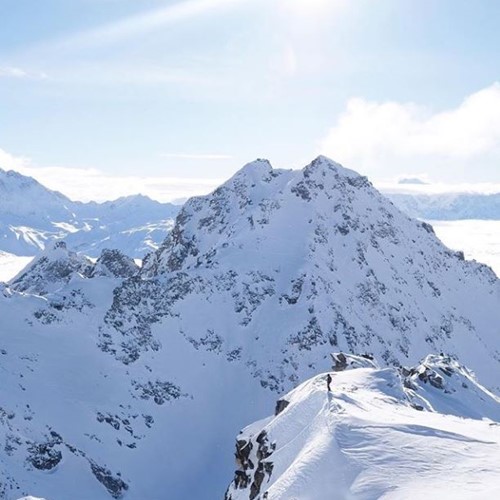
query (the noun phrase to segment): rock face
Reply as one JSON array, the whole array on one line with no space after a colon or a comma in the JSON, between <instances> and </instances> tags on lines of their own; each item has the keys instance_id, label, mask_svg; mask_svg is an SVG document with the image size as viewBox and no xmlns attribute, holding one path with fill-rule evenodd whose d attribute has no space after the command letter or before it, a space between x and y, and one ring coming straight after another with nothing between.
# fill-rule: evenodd
<instances>
[{"instance_id":1,"label":"rock face","mask_svg":"<svg viewBox=\"0 0 500 500\"><path fill-rule=\"evenodd\" d=\"M132 258L128 257L120 251L115 249L104 249L97 261L91 273L91 277L96 276L103 276L126 279L131 277L138 273L139 267Z\"/></svg>"},{"instance_id":2,"label":"rock face","mask_svg":"<svg viewBox=\"0 0 500 500\"><path fill-rule=\"evenodd\" d=\"M251 425L241 432L236 443L237 470L225 496L226 500L313 498L317 500L329 500L333 498L380 498L388 494L398 498L416 498L429 490L436 496L467 498L474 495L487 497L491 483L498 489L500 474L495 464L500 456L500 399L488 391L475 380L470 371L448 356L429 355L416 367L380 369L373 366L357 367L351 364L345 371L332 373L332 392L328 391L325 382L326 374L319 375L304 383L284 397L290 403L283 412ZM467 461L459 452L467 441ZM335 359L350 356L342 352L331 355ZM422 404L418 408L414 400Z\"/></svg>"},{"instance_id":3,"label":"rock face","mask_svg":"<svg viewBox=\"0 0 500 500\"><path fill-rule=\"evenodd\" d=\"M212 451L229 445L242 424L263 414L285 392L316 373L331 369L331 350L343 351L343 357L335 358L343 368L362 366L369 371L375 357L382 366L415 364L429 352L445 352L474 369L490 389L499 383L498 327L500 323L499 282L489 268L465 260L439 243L430 226L407 218L373 188L367 179L321 156L301 171L274 170L265 159L250 164L210 195L189 200L176 219L175 226L160 248L146 257L141 270L121 253L106 250L94 265L61 245L48 251L0 291L2 394L0 417L0 438L10 445L0 452L7 490L59 500L107 499L119 494L135 498L154 498L168 490L169 499L222 498L231 466L228 455ZM240 469L239 480L257 498L265 493L267 483L277 477L273 433L267 432L247 450L243 442L238 460L249 463ZM425 410L426 391L448 391L450 380L439 370L435 374L423 371L422 380L408 371L405 401L413 413L418 405ZM53 473L40 475L29 460L34 448ZM293 413L293 401L286 395L276 407L277 419ZM76 498L71 486L82 483L82 495ZM55 431L62 441L50 444ZM340 377L353 369L335 373Z\"/></svg>"}]
</instances>

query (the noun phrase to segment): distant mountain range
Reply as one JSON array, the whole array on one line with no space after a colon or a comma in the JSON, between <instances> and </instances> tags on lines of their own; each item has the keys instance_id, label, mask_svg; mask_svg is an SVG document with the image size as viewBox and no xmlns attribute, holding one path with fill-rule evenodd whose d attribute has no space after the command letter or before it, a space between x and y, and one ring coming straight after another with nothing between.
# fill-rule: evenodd
<instances>
[{"instance_id":1,"label":"distant mountain range","mask_svg":"<svg viewBox=\"0 0 500 500\"><path fill-rule=\"evenodd\" d=\"M461 220L468 219L491 220L500 220L500 193L496 194L469 194L465 193L459 194L412 194L392 193L386 192L385 195L399 208L410 216L428 220Z\"/></svg>"},{"instance_id":2,"label":"distant mountain range","mask_svg":"<svg viewBox=\"0 0 500 500\"><path fill-rule=\"evenodd\" d=\"M13 171L0 170L0 251L23 256L33 256L56 241L64 239L71 248L96 259L104 248L118 248L131 257L142 258L147 252L157 248L173 225L173 220L181 207L168 203L160 203L142 195L124 197L117 200L100 203L91 202L85 203L72 201L62 194L48 189L31 177L27 177Z\"/></svg>"}]
</instances>

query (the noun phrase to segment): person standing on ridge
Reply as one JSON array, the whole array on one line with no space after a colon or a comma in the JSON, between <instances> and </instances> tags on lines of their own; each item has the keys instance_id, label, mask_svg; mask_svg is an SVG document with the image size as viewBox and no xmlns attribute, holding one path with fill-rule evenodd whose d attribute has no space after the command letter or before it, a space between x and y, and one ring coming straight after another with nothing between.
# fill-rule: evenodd
<instances>
[{"instance_id":1,"label":"person standing on ridge","mask_svg":"<svg viewBox=\"0 0 500 500\"><path fill-rule=\"evenodd\" d=\"M331 392L331 387L330 385L332 381L332 378L330 374L328 374L326 379L327 383L327 388L328 392Z\"/></svg>"}]
</instances>

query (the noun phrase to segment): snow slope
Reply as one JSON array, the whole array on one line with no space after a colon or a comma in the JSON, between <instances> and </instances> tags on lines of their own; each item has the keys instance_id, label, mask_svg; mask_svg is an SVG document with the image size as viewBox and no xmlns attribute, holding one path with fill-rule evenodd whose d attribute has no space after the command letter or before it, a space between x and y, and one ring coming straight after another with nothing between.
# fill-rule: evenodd
<instances>
[{"instance_id":1,"label":"snow slope","mask_svg":"<svg viewBox=\"0 0 500 500\"><path fill-rule=\"evenodd\" d=\"M0 169L0 250L22 256L33 255L50 243L64 238L72 248L92 257L97 257L104 248L118 248L134 257L142 258L145 253L157 247L171 228L178 209L175 205L159 203L141 195L126 197L100 204L93 202L88 203L74 202L60 193L49 190L32 178L24 176L14 171L5 171Z\"/></svg>"},{"instance_id":2,"label":"snow slope","mask_svg":"<svg viewBox=\"0 0 500 500\"><path fill-rule=\"evenodd\" d=\"M0 369L2 376L0 439L8 445L0 448L1 490L8 500L28 494L53 500L103 500L121 496L134 500L221 499L233 468L229 450L235 434L245 423L263 416L278 394L296 387L299 382L328 369L331 349L376 355L384 365L413 364L430 352L446 352L475 370L487 388L496 388L499 379L498 326L500 322L500 283L492 271L444 247L428 225L408 218L377 192L365 178L321 156L301 171L273 170L267 161L252 162L210 195L189 200L176 219L175 226L158 250L147 256L140 270L125 255L104 252L95 264L74 254L70 245L50 247L0 291Z\"/></svg>"},{"instance_id":3,"label":"snow slope","mask_svg":"<svg viewBox=\"0 0 500 500\"><path fill-rule=\"evenodd\" d=\"M238 468L226 494L226 500L307 500L355 500L438 498L473 499L499 498L500 492L500 400L479 384L468 370L450 358L442 356L429 356L418 366L408 369L366 367L332 373L331 392L327 391L326 374L318 375L299 386L281 399L274 415L245 428L237 438L236 453Z\"/></svg>"},{"instance_id":4,"label":"snow slope","mask_svg":"<svg viewBox=\"0 0 500 500\"><path fill-rule=\"evenodd\" d=\"M32 259L32 257L25 257L19 256L12 254L6 252L0 251L0 282L5 282L11 279L21 271Z\"/></svg>"}]
</instances>

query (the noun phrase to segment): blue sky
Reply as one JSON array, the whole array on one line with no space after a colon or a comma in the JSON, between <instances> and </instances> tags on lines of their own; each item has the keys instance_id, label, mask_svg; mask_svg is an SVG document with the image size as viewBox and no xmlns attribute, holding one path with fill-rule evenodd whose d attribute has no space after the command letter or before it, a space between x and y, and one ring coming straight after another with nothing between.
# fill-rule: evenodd
<instances>
[{"instance_id":1,"label":"blue sky","mask_svg":"<svg viewBox=\"0 0 500 500\"><path fill-rule=\"evenodd\" d=\"M209 188L255 157L268 157L276 167L299 168L321 152L379 181L414 174L440 183L500 183L500 56L500 2L453 0L152 0L0 0L0 166L21 170L76 197L102 199L107 193L97 189L112 183L111 195L127 194L135 188L161 198L189 195ZM154 193L154 183L175 184L182 187Z\"/></svg>"}]
</instances>

